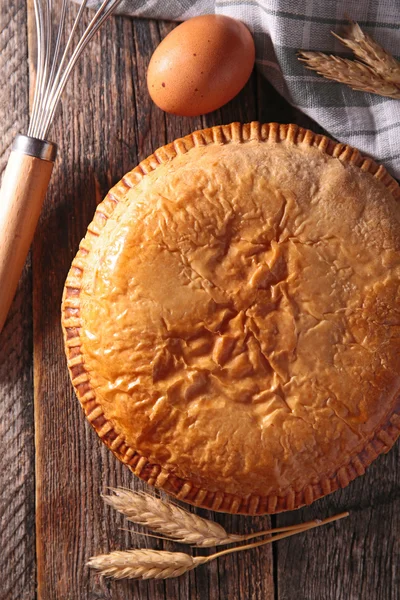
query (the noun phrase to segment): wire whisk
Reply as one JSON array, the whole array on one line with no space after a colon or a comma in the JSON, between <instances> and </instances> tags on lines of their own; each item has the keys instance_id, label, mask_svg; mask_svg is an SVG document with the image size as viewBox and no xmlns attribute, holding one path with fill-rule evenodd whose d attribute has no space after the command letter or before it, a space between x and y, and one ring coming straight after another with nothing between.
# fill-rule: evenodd
<instances>
[{"instance_id":1,"label":"wire whisk","mask_svg":"<svg viewBox=\"0 0 400 600\"><path fill-rule=\"evenodd\" d=\"M68 55L72 47L74 37L89 0L83 0L77 14L71 31L68 37L64 51L61 56L62 41L65 25L68 5L71 0L62 0L58 29L53 53L52 34L53 0L34 0L34 7L37 37L37 75L32 113L28 131L28 136L44 140L46 138L62 93L70 75L76 63L87 45L102 25L122 0L104 0L94 15L68 60Z\"/></svg>"},{"instance_id":2,"label":"wire whisk","mask_svg":"<svg viewBox=\"0 0 400 600\"><path fill-rule=\"evenodd\" d=\"M4 174L0 197L0 333L5 322L34 233L50 179L58 147L46 139L62 93L72 71L84 49L102 25L122 0L106 0L102 2L74 47L74 40L85 9L89 4L88 0L82 0L69 35L65 36L67 11L70 0L34 0L34 8L37 37L37 73L31 118L27 135L18 135L14 141L11 154ZM59 19L57 34L53 37L53 20L57 15ZM67 41L62 51L62 45L65 37Z\"/></svg>"}]
</instances>

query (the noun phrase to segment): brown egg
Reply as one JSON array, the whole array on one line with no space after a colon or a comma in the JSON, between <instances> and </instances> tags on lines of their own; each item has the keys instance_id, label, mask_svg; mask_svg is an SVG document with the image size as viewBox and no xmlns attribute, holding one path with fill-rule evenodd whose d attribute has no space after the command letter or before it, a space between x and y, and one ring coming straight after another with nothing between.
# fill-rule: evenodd
<instances>
[{"instance_id":1,"label":"brown egg","mask_svg":"<svg viewBox=\"0 0 400 600\"><path fill-rule=\"evenodd\" d=\"M164 111L184 116L194 116L210 112L222 106L234 97L242 89L249 78L255 62L255 49L252 36L244 24L229 17L218 15L206 15L193 18L183 23L170 32L153 53L147 72L147 82L150 95L154 102Z\"/></svg>"}]
</instances>

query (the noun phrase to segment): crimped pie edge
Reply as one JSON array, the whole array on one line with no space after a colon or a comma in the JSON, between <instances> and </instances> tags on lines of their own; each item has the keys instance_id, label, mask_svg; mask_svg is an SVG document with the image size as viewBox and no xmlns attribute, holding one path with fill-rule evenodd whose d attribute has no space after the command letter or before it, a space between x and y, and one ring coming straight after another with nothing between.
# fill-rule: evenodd
<instances>
[{"instance_id":1,"label":"crimped pie edge","mask_svg":"<svg viewBox=\"0 0 400 600\"><path fill-rule=\"evenodd\" d=\"M384 185L396 199L400 199L400 187L382 165L362 156L358 150L293 124L285 125L275 123L263 124L254 122L246 124L233 123L197 131L160 148L123 177L108 193L104 200L98 205L93 219L73 261L65 283L62 304L62 323L68 367L73 386L87 418L106 446L139 477L149 483L188 503L217 511L246 514L272 514L287 510L293 510L346 486L366 469L379 454L388 452L400 434L400 406L397 398L392 413L372 439L331 476L323 475L319 479L315 478L299 492L290 487L281 495L239 497L221 492L213 492L194 486L191 481L182 479L157 464L153 464L126 444L122 436L116 432L111 422L107 420L90 384L90 377L85 369L79 334L80 324L80 289L87 256L91 248L91 243L100 233L119 201L123 201L129 189L135 186L144 176L178 155L187 153L191 148L212 144L243 143L252 140L268 143L278 143L286 140L296 145L315 147L346 164L350 164L370 173Z\"/></svg>"}]
</instances>

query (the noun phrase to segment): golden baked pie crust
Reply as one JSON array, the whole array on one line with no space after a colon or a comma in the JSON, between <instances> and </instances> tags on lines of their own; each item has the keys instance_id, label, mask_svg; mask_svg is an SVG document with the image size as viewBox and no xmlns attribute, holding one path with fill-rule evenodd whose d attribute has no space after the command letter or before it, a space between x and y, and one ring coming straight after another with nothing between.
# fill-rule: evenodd
<instances>
[{"instance_id":1,"label":"golden baked pie crust","mask_svg":"<svg viewBox=\"0 0 400 600\"><path fill-rule=\"evenodd\" d=\"M263 496L248 494L242 497L238 494L210 491L196 485L188 479L180 478L171 471L151 462L127 444L126 440L105 416L101 405L91 384L91 378L85 367L84 357L81 351L80 293L83 275L92 244L99 235L117 205L125 200L127 193L148 174L177 156L185 154L192 148L211 145L242 144L251 141L267 144L278 144L283 141L306 148L311 147L318 148L320 152L335 157L344 165L352 165L370 174L384 185L396 199L400 199L400 188L382 166L378 166L372 159L362 157L357 150L293 125L265 124L254 123L242 125L237 123L198 131L161 148L141 163L112 188L103 201L97 208L92 222L73 262L65 284L62 307L62 322L69 370L73 386L89 421L103 441L121 461L128 465L133 472L148 483L164 490L180 499L198 506L226 512L249 514L273 513L297 508L345 486L356 477L364 473L366 467L381 453L390 449L400 433L399 402L395 400L393 408L387 420L363 448L348 457L344 464L330 476L323 474L311 481L300 491L289 487L280 493Z\"/></svg>"}]
</instances>

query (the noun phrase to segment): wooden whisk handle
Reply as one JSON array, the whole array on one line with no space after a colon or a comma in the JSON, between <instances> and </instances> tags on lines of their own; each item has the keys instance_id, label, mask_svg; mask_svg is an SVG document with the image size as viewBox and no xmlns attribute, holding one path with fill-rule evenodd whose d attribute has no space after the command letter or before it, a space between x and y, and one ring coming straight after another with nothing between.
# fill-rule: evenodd
<instances>
[{"instance_id":1,"label":"wooden whisk handle","mask_svg":"<svg viewBox=\"0 0 400 600\"><path fill-rule=\"evenodd\" d=\"M26 136L18 136L15 141L3 178L0 194L0 333L10 308L39 217L50 179L56 154L56 148L54 144Z\"/></svg>"}]
</instances>

